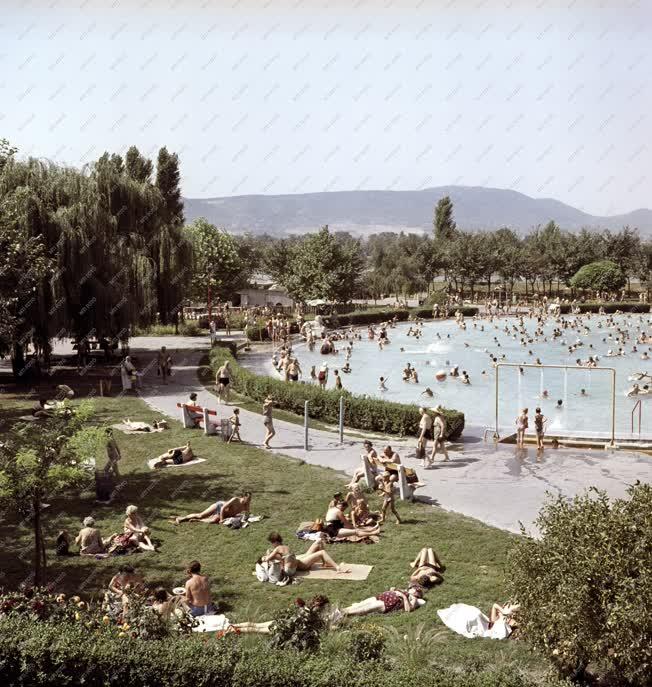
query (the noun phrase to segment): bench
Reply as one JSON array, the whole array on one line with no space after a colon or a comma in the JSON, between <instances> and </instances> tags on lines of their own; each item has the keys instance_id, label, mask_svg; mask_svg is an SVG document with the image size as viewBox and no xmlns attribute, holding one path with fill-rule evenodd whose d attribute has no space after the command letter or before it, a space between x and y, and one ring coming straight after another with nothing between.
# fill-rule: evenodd
<instances>
[{"instance_id":1,"label":"bench","mask_svg":"<svg viewBox=\"0 0 652 687\"><path fill-rule=\"evenodd\" d=\"M415 490L426 485L424 483L418 482L409 483L407 479L405 466L399 463L398 468L398 483L400 500L409 501L413 500ZM373 490L377 490L376 478L366 455L362 457L363 465L367 487Z\"/></svg>"},{"instance_id":2,"label":"bench","mask_svg":"<svg viewBox=\"0 0 652 687\"><path fill-rule=\"evenodd\" d=\"M210 417L217 417L217 412L203 407L187 404L177 403L177 408L181 408L182 421L184 428L189 429L199 428L203 426L204 434L208 436L217 434L219 426L217 422L211 420Z\"/></svg>"}]
</instances>

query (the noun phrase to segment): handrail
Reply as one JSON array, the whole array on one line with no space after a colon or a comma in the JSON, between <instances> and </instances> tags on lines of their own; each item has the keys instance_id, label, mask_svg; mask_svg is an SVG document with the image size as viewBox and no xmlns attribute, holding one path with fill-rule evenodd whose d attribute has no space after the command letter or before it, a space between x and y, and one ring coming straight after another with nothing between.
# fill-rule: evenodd
<instances>
[{"instance_id":1,"label":"handrail","mask_svg":"<svg viewBox=\"0 0 652 687\"><path fill-rule=\"evenodd\" d=\"M641 432L642 407L641 399L638 399L631 411L631 429L632 435L634 432L634 413L638 407L638 433L640 436Z\"/></svg>"}]
</instances>

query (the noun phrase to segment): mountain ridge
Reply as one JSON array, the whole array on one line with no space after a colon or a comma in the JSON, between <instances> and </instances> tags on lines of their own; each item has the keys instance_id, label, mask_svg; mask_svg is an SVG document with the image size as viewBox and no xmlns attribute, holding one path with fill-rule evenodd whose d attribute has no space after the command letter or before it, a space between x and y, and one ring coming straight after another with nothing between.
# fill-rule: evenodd
<instances>
[{"instance_id":1,"label":"mountain ridge","mask_svg":"<svg viewBox=\"0 0 652 687\"><path fill-rule=\"evenodd\" d=\"M314 231L326 223L334 230L349 231L357 236L384 231L402 231L422 232L431 230L434 207L441 197L449 195L453 201L455 218L459 228L470 230L491 230L506 226L520 233L525 233L552 220L564 229L576 231L582 228L618 230L626 225L639 229L642 236L652 235L652 209L639 208L628 213L603 217L589 214L553 198L533 198L516 190L474 186L449 185L416 190L358 190L269 195L255 194L209 198L184 198L185 212L188 222L202 216L212 223L237 233L250 232L256 234L288 235Z\"/></svg>"}]
</instances>

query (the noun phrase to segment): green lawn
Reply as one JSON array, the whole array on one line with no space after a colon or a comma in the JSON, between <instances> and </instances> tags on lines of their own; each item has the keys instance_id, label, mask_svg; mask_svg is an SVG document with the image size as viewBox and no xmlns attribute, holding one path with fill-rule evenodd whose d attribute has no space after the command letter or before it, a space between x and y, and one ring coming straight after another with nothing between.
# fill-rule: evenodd
<instances>
[{"instance_id":1,"label":"green lawn","mask_svg":"<svg viewBox=\"0 0 652 687\"><path fill-rule=\"evenodd\" d=\"M232 621L265 620L296 597L324 593L336 604L345 605L407 582L410 561L422 546L433 546L447 567L444 584L427 593L428 605L414 613L376 617L374 622L397 630L399 636L415 633L421 625L426 630L441 630L431 647L439 663L463 667L475 664L514 662L536 673L544 671L543 663L529 653L526 645L517 641L466 640L448 631L436 617L436 610L457 602L466 602L487 610L495 600L504 600L502 583L507 552L515 536L464 517L419 503L399 503L398 509L405 522L400 526L388 523L377 545L336 544L328 549L336 560L375 566L366 582L304 580L301 584L280 588L258 582L252 575L255 560L265 551L267 533L277 529L299 553L307 547L293 536L297 523L324 515L330 495L343 487L344 475L329 469L315 467L268 453L254 447L224 444L220 439L182 429L174 420L168 432L143 436L116 434L123 456L121 468L125 480L116 502L108 507L96 506L91 491L52 501L44 516L48 543L49 579L64 591L92 597L101 592L122 561L136 565L152 585L162 584L168 588L185 583L184 568L191 559L198 558L212 581L214 595L221 609ZM137 504L157 539L162 542L160 551L98 561L77 556L59 560L52 554L52 542L60 528L76 535L82 518L93 513L104 536L120 530L126 505ZM215 500L225 499L246 489L253 492L252 513L266 516L264 521L241 531L199 523L176 526L168 522L168 516L201 510ZM30 529L5 516L0 524L3 586L11 589L27 577L30 567ZM157 416L139 399L96 399L97 422L112 423L126 417L152 422ZM173 446L184 444L191 437L196 454L208 460L200 465L154 472L147 469L146 460ZM24 397L4 395L0 416L0 429L31 405Z\"/></svg>"}]
</instances>

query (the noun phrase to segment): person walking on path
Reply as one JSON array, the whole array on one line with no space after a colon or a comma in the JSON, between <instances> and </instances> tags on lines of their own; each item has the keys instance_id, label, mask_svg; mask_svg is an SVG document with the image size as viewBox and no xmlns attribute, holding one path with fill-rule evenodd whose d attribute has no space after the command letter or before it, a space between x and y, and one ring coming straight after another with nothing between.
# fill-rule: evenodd
<instances>
[{"instance_id":1,"label":"person walking on path","mask_svg":"<svg viewBox=\"0 0 652 687\"><path fill-rule=\"evenodd\" d=\"M269 396L264 401L262 410L263 416L263 422L265 427L266 433L263 444L263 448L270 449L269 441L274 437L276 433L273 424L272 410L273 408L273 398Z\"/></svg>"},{"instance_id":2,"label":"person walking on path","mask_svg":"<svg viewBox=\"0 0 652 687\"><path fill-rule=\"evenodd\" d=\"M229 399L229 391L230 377L231 373L228 360L223 363L223 364L218 370L216 374L216 381L217 393L219 401L228 403Z\"/></svg>"},{"instance_id":3,"label":"person walking on path","mask_svg":"<svg viewBox=\"0 0 652 687\"><path fill-rule=\"evenodd\" d=\"M425 461L423 467L426 467L425 460L427 446L427 442L432 439L432 434L433 420L432 418L425 408L421 407L419 410L421 416L419 423L419 432L417 446L417 458L421 458Z\"/></svg>"},{"instance_id":4,"label":"person walking on path","mask_svg":"<svg viewBox=\"0 0 652 687\"><path fill-rule=\"evenodd\" d=\"M433 429L433 446L429 462L431 466L434 462L435 458L439 449L444 453L444 461L449 461L449 457L445 442L446 428L446 421L441 411L438 407L433 409L434 416Z\"/></svg>"},{"instance_id":5,"label":"person walking on path","mask_svg":"<svg viewBox=\"0 0 652 687\"><path fill-rule=\"evenodd\" d=\"M162 377L163 384L167 384L167 378L171 375L172 359L169 353L166 348L166 346L162 346L158 354L158 374Z\"/></svg>"}]
</instances>

